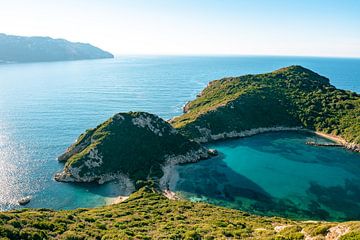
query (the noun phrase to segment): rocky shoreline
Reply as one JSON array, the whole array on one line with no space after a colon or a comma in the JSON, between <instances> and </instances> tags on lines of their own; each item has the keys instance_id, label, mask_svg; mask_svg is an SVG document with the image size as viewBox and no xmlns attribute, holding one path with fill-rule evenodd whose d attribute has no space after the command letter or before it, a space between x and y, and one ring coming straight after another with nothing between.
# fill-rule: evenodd
<instances>
[{"instance_id":1,"label":"rocky shoreline","mask_svg":"<svg viewBox=\"0 0 360 240\"><path fill-rule=\"evenodd\" d=\"M239 132L233 131L229 132L225 132L216 134L212 134L210 129L202 128L198 128L199 132L200 132L204 135L203 136L199 138L195 138L194 140L200 143L206 143L214 141L229 139L235 138L239 138L253 136L258 134L271 132L288 131L300 131L305 129L299 126L295 127L275 126L277 127L270 127L258 128L246 130Z\"/></svg>"},{"instance_id":2,"label":"rocky shoreline","mask_svg":"<svg viewBox=\"0 0 360 240\"><path fill-rule=\"evenodd\" d=\"M207 129L199 129L203 133L205 133L203 137L194 140L200 143L205 143L230 139L248 137L263 133L287 131L295 131L312 133L324 138L331 140L352 151L360 152L360 146L355 144L349 143L340 137L320 132L314 131L300 127L296 127L276 126L278 127L260 128L252 129L239 132L234 131L217 134L211 134L211 130ZM170 197L170 199L175 199L177 198L176 194L169 189L173 189L176 184L177 180L175 168L177 164L194 163L204 159L210 158L216 151L207 149L203 147L199 149L190 151L182 155L169 155L165 156L165 163L162 167L163 175L159 181L159 185L165 196ZM79 176L80 169L74 168L70 169L65 169L61 172L56 174L54 178L56 181L69 182L96 182L100 184L111 181L116 180L126 188L126 192L130 194L135 191L135 184L129 177L121 173L104 174L99 176ZM126 196L121 195L114 200L110 200L108 204L112 204L120 202L126 199Z\"/></svg>"},{"instance_id":3,"label":"rocky shoreline","mask_svg":"<svg viewBox=\"0 0 360 240\"><path fill-rule=\"evenodd\" d=\"M351 143L348 142L344 139L338 136L335 136L330 134L322 133L324 132L312 131L308 130L308 131L313 133L319 136L326 138L335 142L341 145L345 148L351 151L356 152L360 152L360 146L359 144Z\"/></svg>"},{"instance_id":4,"label":"rocky shoreline","mask_svg":"<svg viewBox=\"0 0 360 240\"><path fill-rule=\"evenodd\" d=\"M300 131L312 133L316 135L320 136L333 141L347 149L356 152L360 152L360 145L358 144L348 142L344 139L338 136L333 135L307 129L300 126L296 127L276 126L277 127L257 128L246 130L239 132L233 131L229 132L225 132L217 134L212 134L210 129L204 128L198 128L199 132L201 132L203 136L195 139L194 140L200 143L205 143L222 140L230 139L235 138L239 138L248 137L263 133L275 132L286 131Z\"/></svg>"},{"instance_id":5,"label":"rocky shoreline","mask_svg":"<svg viewBox=\"0 0 360 240\"><path fill-rule=\"evenodd\" d=\"M174 156L167 156L166 159L166 163L162 167L163 175L160 179L159 184L161 189L164 190L168 190L169 186L170 181L171 182L173 170L176 165L180 164L197 162L201 160L207 159L211 157L211 155L207 149L203 148L200 149L196 151L194 151L188 152L188 153L184 155Z\"/></svg>"}]
</instances>

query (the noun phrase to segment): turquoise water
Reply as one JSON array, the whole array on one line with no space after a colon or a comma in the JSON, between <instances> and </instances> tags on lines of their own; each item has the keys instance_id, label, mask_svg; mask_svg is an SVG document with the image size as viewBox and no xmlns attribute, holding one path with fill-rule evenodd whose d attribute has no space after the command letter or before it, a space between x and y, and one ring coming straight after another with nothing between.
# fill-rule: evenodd
<instances>
[{"instance_id":1,"label":"turquoise water","mask_svg":"<svg viewBox=\"0 0 360 240\"><path fill-rule=\"evenodd\" d=\"M184 196L194 201L204 201L263 215L271 215L289 217L297 219L341 220L360 219L360 155L340 148L310 146L305 144L307 140L318 138L313 135L305 133L289 132L263 134L243 139L220 142L209 146L217 149L220 153L218 157L193 164L184 165L176 167L177 175L177 184L171 188Z\"/></svg>"},{"instance_id":2,"label":"turquoise water","mask_svg":"<svg viewBox=\"0 0 360 240\"><path fill-rule=\"evenodd\" d=\"M135 110L147 111L157 114L166 119L181 114L181 106L193 98L211 80L227 76L235 76L250 73L262 73L293 64L299 64L312 69L330 78L332 83L337 87L360 92L360 59L303 58L285 57L120 57L115 59L63 62L0 65L0 210L20 207L16 203L20 197L30 195L34 198L27 207L44 207L56 209L99 206L105 204L106 200L124 192L117 184L107 184L102 186L90 185L76 185L54 182L53 175L62 169L63 165L57 162L56 157L64 151L84 130L95 126L117 112ZM331 179L337 176L331 175L323 177Z\"/></svg>"}]
</instances>

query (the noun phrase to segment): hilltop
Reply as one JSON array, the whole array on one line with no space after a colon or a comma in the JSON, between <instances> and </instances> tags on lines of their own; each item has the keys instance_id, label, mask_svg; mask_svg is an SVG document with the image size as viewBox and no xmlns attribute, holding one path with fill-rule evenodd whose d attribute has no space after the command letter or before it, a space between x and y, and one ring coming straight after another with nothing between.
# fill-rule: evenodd
<instances>
[{"instance_id":1,"label":"hilltop","mask_svg":"<svg viewBox=\"0 0 360 240\"><path fill-rule=\"evenodd\" d=\"M79 60L88 59L111 58L115 57L110 53L86 43L71 42L63 39L55 39L48 37L26 37L2 34L0 34L0 63L12 63L35 62L60 61Z\"/></svg>"},{"instance_id":2,"label":"hilltop","mask_svg":"<svg viewBox=\"0 0 360 240\"><path fill-rule=\"evenodd\" d=\"M171 120L170 123L184 135L199 142L205 142L234 137L240 137L268 131L307 129L324 133L344 139L344 145L350 149L360 152L360 95L354 92L338 89L330 84L329 79L301 66L290 66L269 73L226 78L210 82L206 88L198 95L196 99L187 103L184 107L184 114Z\"/></svg>"},{"instance_id":3,"label":"hilltop","mask_svg":"<svg viewBox=\"0 0 360 240\"><path fill-rule=\"evenodd\" d=\"M66 162L64 170L56 175L55 179L59 181L70 182L95 182L102 183L116 179L121 179L130 189L137 180L160 179L164 176L168 168L175 164L191 162L195 162L209 157L208 151L197 143L187 139L179 133L168 123L155 115L143 112L130 112L128 113L118 113L100 125L83 133L73 145L68 148L66 152L59 157L59 161Z\"/></svg>"}]
</instances>

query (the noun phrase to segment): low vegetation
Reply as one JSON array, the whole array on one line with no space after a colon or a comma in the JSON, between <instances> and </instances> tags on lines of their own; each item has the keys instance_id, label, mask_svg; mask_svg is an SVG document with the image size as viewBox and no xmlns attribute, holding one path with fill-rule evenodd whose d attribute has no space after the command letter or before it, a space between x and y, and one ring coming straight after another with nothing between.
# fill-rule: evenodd
<instances>
[{"instance_id":1,"label":"low vegetation","mask_svg":"<svg viewBox=\"0 0 360 240\"><path fill-rule=\"evenodd\" d=\"M166 198L154 188L146 186L131 195L129 199L119 204L91 209L81 209L62 211L56 211L44 209L29 209L15 210L8 212L0 213L0 236L4 239L302 239L306 236L317 237L313 239L322 239L329 234L334 234L337 228L344 229L342 239L358 239L360 226L359 222L338 223L316 222L298 222L276 217L260 217L243 212L210 205L202 203L193 203L182 200L170 200ZM339 238L341 234L333 235Z\"/></svg>"},{"instance_id":2,"label":"low vegetation","mask_svg":"<svg viewBox=\"0 0 360 240\"><path fill-rule=\"evenodd\" d=\"M171 121L172 125L177 128L185 135L191 138L196 139L205 136L201 129L207 129L214 135L221 133L234 131L239 132L255 128L283 126L291 127L300 126L305 128L339 136L352 143L360 144L360 95L354 92L337 89L329 83L328 79L300 66L291 66L270 73L229 78L212 81L201 93L196 99L190 102L184 107L185 113Z\"/></svg>"}]
</instances>

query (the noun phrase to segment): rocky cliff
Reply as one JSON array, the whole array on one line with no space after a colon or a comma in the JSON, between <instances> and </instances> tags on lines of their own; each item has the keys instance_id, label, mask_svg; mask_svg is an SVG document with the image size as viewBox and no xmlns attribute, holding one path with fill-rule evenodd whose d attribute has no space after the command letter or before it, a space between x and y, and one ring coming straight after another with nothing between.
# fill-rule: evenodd
<instances>
[{"instance_id":1,"label":"rocky cliff","mask_svg":"<svg viewBox=\"0 0 360 240\"><path fill-rule=\"evenodd\" d=\"M197 143L184 137L175 130L169 123L154 115L143 112L130 112L128 113L118 113L108 120L95 128L88 130L78 138L78 140L72 145L58 159L65 162L64 170L55 176L56 181L73 182L95 182L102 183L116 179L120 180L129 188L133 187L135 180L160 179L164 174L163 170L168 165L191 162L195 162L209 157L208 151Z\"/></svg>"}]
</instances>

